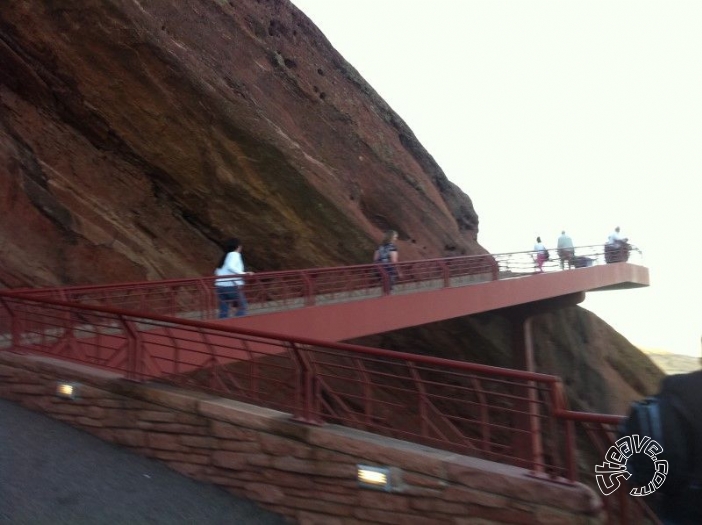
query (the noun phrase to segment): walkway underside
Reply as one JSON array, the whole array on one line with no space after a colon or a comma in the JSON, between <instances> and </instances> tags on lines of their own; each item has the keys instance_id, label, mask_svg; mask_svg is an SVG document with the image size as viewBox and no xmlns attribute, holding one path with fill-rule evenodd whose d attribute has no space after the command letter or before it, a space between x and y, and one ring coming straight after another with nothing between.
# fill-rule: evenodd
<instances>
[{"instance_id":1,"label":"walkway underside","mask_svg":"<svg viewBox=\"0 0 702 525\"><path fill-rule=\"evenodd\" d=\"M391 295L328 305L315 306L227 320L221 322L233 327L262 330L295 337L304 337L330 341L342 341L379 333L500 309L521 305L528 309L533 307L536 314L544 301L561 298L573 305L584 298L584 293L590 291L635 288L649 285L648 268L630 263L616 263L558 272L548 272L531 277L520 277L477 283L460 287L424 291L404 294L400 287Z\"/></svg>"}]
</instances>

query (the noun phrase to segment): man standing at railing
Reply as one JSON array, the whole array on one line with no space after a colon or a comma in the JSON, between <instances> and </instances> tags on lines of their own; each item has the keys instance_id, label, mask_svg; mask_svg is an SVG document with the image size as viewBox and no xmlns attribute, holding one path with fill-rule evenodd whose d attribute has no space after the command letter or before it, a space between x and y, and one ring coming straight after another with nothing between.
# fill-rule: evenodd
<instances>
[{"instance_id":1,"label":"man standing at railing","mask_svg":"<svg viewBox=\"0 0 702 525\"><path fill-rule=\"evenodd\" d=\"M613 232L613 233L608 236L608 244L618 248L623 246L624 244L628 243L628 238L621 234L621 230L618 225Z\"/></svg>"},{"instance_id":2,"label":"man standing at railing","mask_svg":"<svg viewBox=\"0 0 702 525\"><path fill-rule=\"evenodd\" d=\"M574 246L571 238L566 233L564 229L558 239L557 245L557 249L560 260L560 268L564 270L564 265L567 261L567 263L569 270L572 266L574 257Z\"/></svg>"},{"instance_id":3,"label":"man standing at railing","mask_svg":"<svg viewBox=\"0 0 702 525\"><path fill-rule=\"evenodd\" d=\"M215 271L215 276L234 276L226 279L215 279L215 286L219 302L219 319L227 318L229 314L230 305L236 304L237 310L235 315L238 317L246 315L248 305L243 290L244 282L242 278L236 276L252 275L254 273L245 271L243 261L241 254L242 246L238 239L234 238L226 242L224 248L224 252L218 266Z\"/></svg>"},{"instance_id":4,"label":"man standing at railing","mask_svg":"<svg viewBox=\"0 0 702 525\"><path fill-rule=\"evenodd\" d=\"M628 243L628 238L621 234L620 228L618 225L608 237L608 240L605 249L605 259L607 263L620 262L626 262L628 259L630 247Z\"/></svg>"}]
</instances>

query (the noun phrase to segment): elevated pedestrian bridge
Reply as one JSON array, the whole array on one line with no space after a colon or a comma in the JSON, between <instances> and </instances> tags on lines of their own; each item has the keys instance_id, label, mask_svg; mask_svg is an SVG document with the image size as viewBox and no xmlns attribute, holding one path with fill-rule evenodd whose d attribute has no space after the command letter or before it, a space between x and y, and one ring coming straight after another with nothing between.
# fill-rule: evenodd
<instances>
[{"instance_id":1,"label":"elevated pedestrian bridge","mask_svg":"<svg viewBox=\"0 0 702 525\"><path fill-rule=\"evenodd\" d=\"M566 300L573 304L582 301L586 292L648 286L648 271L645 267L629 263L615 263L562 271L548 271L541 273L522 274L495 269L466 276L452 277L448 267L448 278L438 278L422 281L413 279L407 283L399 282L390 293L383 293L374 298L358 300L333 301L318 295L313 303L304 308L273 311L263 316L254 315L226 321L230 326L266 330L273 326L277 332L292 336L304 336L333 341L340 341L485 312L520 306L529 308L545 301ZM399 271L412 275L413 263L408 263ZM491 263L485 257L484 263L486 271Z\"/></svg>"},{"instance_id":2,"label":"elevated pedestrian bridge","mask_svg":"<svg viewBox=\"0 0 702 525\"><path fill-rule=\"evenodd\" d=\"M543 301L566 298L572 302L580 302L588 291L624 289L649 285L648 269L642 265L641 253L635 249L631 262L606 264L603 246L577 247L577 257L588 262L582 267L563 270L558 259L546 262L543 273L536 272L531 252L522 252L410 261L396 264L399 279L392 287L388 275L378 264L260 273L247 277L244 289L249 303L249 316L219 320L213 277L49 289L31 289L16 291L26 297L62 300L68 302L184 318L221 322L229 326L332 341L341 341L478 313L518 306L535 306Z\"/></svg>"},{"instance_id":3,"label":"elevated pedestrian bridge","mask_svg":"<svg viewBox=\"0 0 702 525\"><path fill-rule=\"evenodd\" d=\"M213 277L97 286L0 291L0 350L38 354L110 370L132 381L159 381L208 392L291 413L296 420L317 424L331 422L529 469L532 473L567 482L577 480L575 429L580 424L606 451L620 417L569 411L560 378L534 372L529 320L533 313L578 303L586 292L648 286L648 270L636 260L606 264L602 247L581 247L575 252L588 260L582 267L561 270L559 260L548 262L543 273L536 273L530 252L402 262L397 267L400 277L391 288L388 274L377 264L261 273L248 277L245 288L250 304L249 317L218 320ZM412 354L346 344L338 341L498 309L514 321L515 370Z\"/></svg>"}]
</instances>

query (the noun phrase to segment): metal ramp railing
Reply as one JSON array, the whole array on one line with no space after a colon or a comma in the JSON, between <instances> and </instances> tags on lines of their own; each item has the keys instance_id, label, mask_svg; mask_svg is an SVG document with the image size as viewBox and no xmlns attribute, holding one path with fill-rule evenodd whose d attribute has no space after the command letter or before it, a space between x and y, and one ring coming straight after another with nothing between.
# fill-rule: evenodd
<instances>
[{"instance_id":1,"label":"metal ramp railing","mask_svg":"<svg viewBox=\"0 0 702 525\"><path fill-rule=\"evenodd\" d=\"M249 313L255 315L307 307L363 300L392 294L396 295L451 288L535 275L534 252L514 252L510 253L475 255L401 262L396 265L399 275L397 283L391 287L389 277L381 265L374 264L258 273L247 277L244 289L249 305ZM212 320L217 318L217 300L213 288L216 277L197 278L52 288L12 290L28 297L57 299L73 303L102 306L189 319ZM607 264L604 245L575 247L575 258L588 261L585 267ZM566 264L562 270L559 259L555 255L543 265L546 272L571 271ZM628 260L642 262L642 252L634 247Z\"/></svg>"}]
</instances>

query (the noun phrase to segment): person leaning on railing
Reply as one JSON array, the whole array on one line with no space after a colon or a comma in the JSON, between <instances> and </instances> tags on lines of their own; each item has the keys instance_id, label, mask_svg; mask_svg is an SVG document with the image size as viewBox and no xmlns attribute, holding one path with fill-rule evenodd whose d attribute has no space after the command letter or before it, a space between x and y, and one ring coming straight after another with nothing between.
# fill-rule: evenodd
<instances>
[{"instance_id":1,"label":"person leaning on railing","mask_svg":"<svg viewBox=\"0 0 702 525\"><path fill-rule=\"evenodd\" d=\"M608 237L608 244L612 245L616 247L621 247L628 243L628 238L621 234L621 230L618 225L613 232Z\"/></svg>"},{"instance_id":2,"label":"person leaning on railing","mask_svg":"<svg viewBox=\"0 0 702 525\"><path fill-rule=\"evenodd\" d=\"M605 246L605 259L607 263L620 262L626 262L629 256L630 246L628 242L628 238L621 234L620 226L617 226L612 233L608 236L608 240Z\"/></svg>"},{"instance_id":3,"label":"person leaning on railing","mask_svg":"<svg viewBox=\"0 0 702 525\"><path fill-rule=\"evenodd\" d=\"M232 238L225 243L224 252L215 271L215 276L231 276L227 279L215 279L215 287L219 303L219 319L228 318L230 306L237 305L237 310L235 316L239 317L247 314L248 305L243 290L244 280L238 276L253 275L253 272L246 272L241 254L242 246L238 239Z\"/></svg>"}]
</instances>

